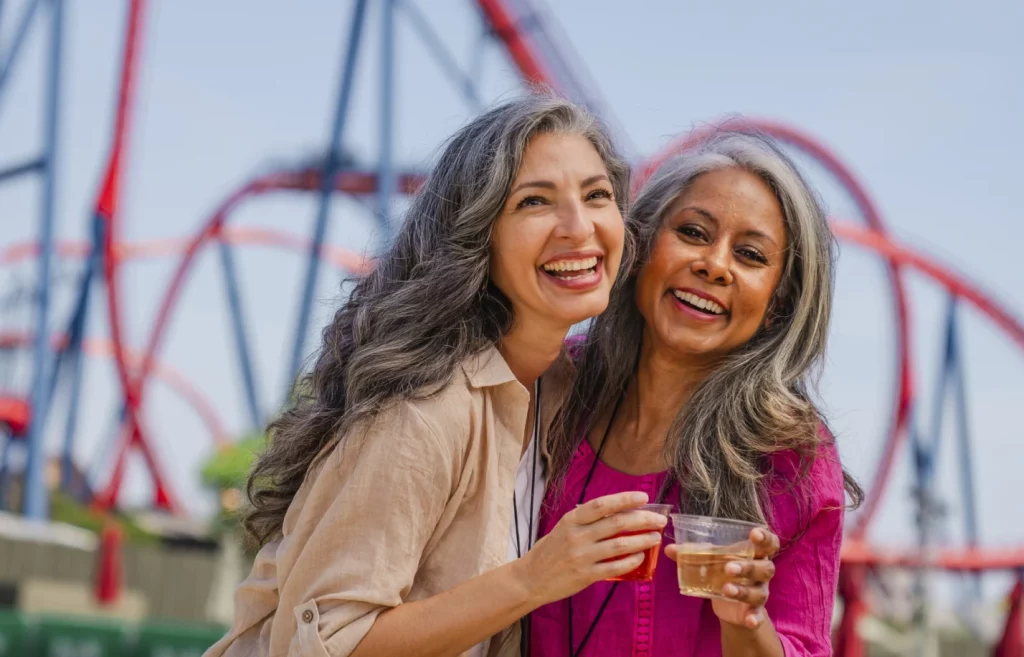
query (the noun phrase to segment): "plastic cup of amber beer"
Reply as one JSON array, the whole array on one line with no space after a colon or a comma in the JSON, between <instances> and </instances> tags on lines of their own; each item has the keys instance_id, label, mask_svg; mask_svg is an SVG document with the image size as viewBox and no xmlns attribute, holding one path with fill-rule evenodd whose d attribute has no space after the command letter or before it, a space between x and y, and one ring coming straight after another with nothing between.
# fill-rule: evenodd
<instances>
[{"instance_id":1,"label":"plastic cup of amber beer","mask_svg":"<svg viewBox=\"0 0 1024 657\"><path fill-rule=\"evenodd\" d=\"M754 557L755 547L750 538L751 530L764 526L750 522L691 515L671 514L677 549L677 568L680 593L689 596L726 599L722 592L730 577L724 569L729 562L749 560Z\"/></svg>"},{"instance_id":2,"label":"plastic cup of amber beer","mask_svg":"<svg viewBox=\"0 0 1024 657\"><path fill-rule=\"evenodd\" d=\"M661 543L645 550L643 562L635 569L623 575L608 579L604 581L649 581L653 579L661 549ZM673 506L665 504L646 504L636 508L636 510L646 511L668 516ZM637 532L626 532L616 535L616 537L648 533L646 530Z\"/></svg>"}]
</instances>

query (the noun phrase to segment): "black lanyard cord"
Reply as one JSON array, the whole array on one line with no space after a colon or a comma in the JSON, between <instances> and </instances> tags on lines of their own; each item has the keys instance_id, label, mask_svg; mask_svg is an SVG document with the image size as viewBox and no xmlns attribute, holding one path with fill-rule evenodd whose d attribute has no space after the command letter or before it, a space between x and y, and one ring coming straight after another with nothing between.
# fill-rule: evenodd
<instances>
[{"instance_id":1,"label":"black lanyard cord","mask_svg":"<svg viewBox=\"0 0 1024 657\"><path fill-rule=\"evenodd\" d=\"M539 378L535 384L534 422L533 435L531 439L533 452L530 474L529 495L528 531L526 551L532 548L534 533L534 516L535 494L540 445L541 383ZM529 637L530 615L528 614L520 619L520 656L525 657L529 656ZM517 559L522 558L523 553L519 527L518 502L514 486L513 495L513 509Z\"/></svg>"},{"instance_id":2,"label":"black lanyard cord","mask_svg":"<svg viewBox=\"0 0 1024 657\"><path fill-rule=\"evenodd\" d=\"M594 619L578 646L574 651L572 595L567 598L568 623L568 639L569 657L579 657L601 618L620 582L615 581L605 597ZM610 431L625 396L624 391L619 397L613 409L612 413L584 482L577 504L583 504L588 487L604 449ZM655 503L660 503L666 495L667 481L665 486L659 493Z\"/></svg>"},{"instance_id":3,"label":"black lanyard cord","mask_svg":"<svg viewBox=\"0 0 1024 657\"><path fill-rule=\"evenodd\" d=\"M619 582L615 582L607 594L594 619L584 636L578 647L574 649L572 596L567 597L568 624L568 639L569 657L578 657L582 652L611 599L617 587ZM584 481L578 502L578 506L584 503L586 493L599 461L612 426L616 418L624 397L624 393L618 397L610 418ZM588 439L584 436L584 440Z\"/></svg>"}]
</instances>

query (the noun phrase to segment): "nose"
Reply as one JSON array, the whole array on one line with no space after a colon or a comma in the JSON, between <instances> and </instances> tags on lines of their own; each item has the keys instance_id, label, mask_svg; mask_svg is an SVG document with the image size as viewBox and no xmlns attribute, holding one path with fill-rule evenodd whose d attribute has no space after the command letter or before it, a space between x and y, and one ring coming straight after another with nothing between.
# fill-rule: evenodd
<instances>
[{"instance_id":1,"label":"nose","mask_svg":"<svg viewBox=\"0 0 1024 657\"><path fill-rule=\"evenodd\" d=\"M722 285L730 285L733 281L733 275L731 271L732 257L727 244L715 244L703 249L701 256L694 261L691 266L691 271L698 276L709 282Z\"/></svg>"},{"instance_id":2,"label":"nose","mask_svg":"<svg viewBox=\"0 0 1024 657\"><path fill-rule=\"evenodd\" d=\"M587 242L595 234L595 226L582 203L578 201L561 204L558 210L558 224L556 228L556 236L577 243Z\"/></svg>"}]
</instances>

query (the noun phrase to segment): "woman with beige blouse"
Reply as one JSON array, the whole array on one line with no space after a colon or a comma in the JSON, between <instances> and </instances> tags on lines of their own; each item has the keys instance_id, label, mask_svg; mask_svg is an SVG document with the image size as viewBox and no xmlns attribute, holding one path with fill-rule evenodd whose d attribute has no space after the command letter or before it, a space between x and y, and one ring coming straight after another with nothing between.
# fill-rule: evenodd
<instances>
[{"instance_id":1,"label":"woman with beige blouse","mask_svg":"<svg viewBox=\"0 0 1024 657\"><path fill-rule=\"evenodd\" d=\"M522 652L519 621L532 610L639 566L643 550L660 543L665 518L635 509L648 500L643 493L624 493L597 499L571 512L535 547L533 514L544 492L534 442L554 400L541 401L541 375L563 355L563 342L571 326L604 311L625 251L623 214L629 191L629 170L594 117L565 100L537 95L503 104L474 120L450 138L428 180L412 202L403 229L371 274L360 280L326 329L314 368L298 387L298 399L271 427L272 441L249 478L251 509L244 526L261 547L249 578L238 588L233 628L207 655L396 656L513 655Z\"/></svg>"}]
</instances>

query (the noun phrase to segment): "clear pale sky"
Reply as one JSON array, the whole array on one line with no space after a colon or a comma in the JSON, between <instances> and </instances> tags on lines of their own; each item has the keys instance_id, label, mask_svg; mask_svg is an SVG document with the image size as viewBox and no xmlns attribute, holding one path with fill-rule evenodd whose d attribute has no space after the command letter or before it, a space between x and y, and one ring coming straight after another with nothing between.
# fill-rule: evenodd
<instances>
[{"instance_id":1,"label":"clear pale sky","mask_svg":"<svg viewBox=\"0 0 1024 657\"><path fill-rule=\"evenodd\" d=\"M681 131L735 112L797 125L832 148L860 177L897 237L962 271L1024 317L1021 263L1024 228L1019 208L1024 102L1022 81L1024 5L1012 2L953 2L761 3L610 2L559 0L550 9L628 135L633 157L652 153ZM147 18L137 113L123 202L126 240L189 236L227 194L254 174L313 156L326 140L351 2L226 0L219 2L153 2ZM893 314L882 267L873 257L847 244L840 259L831 351L822 393L847 465L867 484L889 421L893 389ZM125 2L68 2L57 232L64 238L86 237L89 207L102 167L111 125ZM1024 437L1017 414L1024 395L1024 356L977 314L965 308L962 325L982 536L989 544L1024 541L1024 517L1010 495L1024 459ZM247 429L217 254L208 249L195 270L161 356L207 393L233 432ZM249 327L257 354L261 396L269 409L282 396L304 261L294 254L258 248L239 253ZM408 167L426 167L439 142L471 115L399 14L396 161ZM210 454L210 439L189 409L158 384L147 417L178 495L198 514L212 509L213 497L198 486L198 465ZM29 156L41 141L42 39L37 29L0 103L0 167ZM945 302L943 292L922 277L909 275L917 380L921 386L921 420L929 420ZM362 160L371 164L377 153L378 22L372 6L345 143ZM89 363L77 457L89 464L109 441L116 416L114 370L103 360ZM142 345L174 262L166 258L132 265L123 277L130 344ZM300 234L308 233L316 210L312 197L291 195L250 201L232 217L237 226L270 226ZM463 0L419 0L462 62L468 62L481 31L474 4ZM0 187L0 247L34 237L38 190L35 181ZM904 450L874 535L880 542L912 541L909 466ZM368 213L357 203L335 200L328 239L358 250L377 247ZM490 46L481 62L484 96L489 100L514 92L518 81L500 49ZM949 441L939 466L951 513L950 541L959 534L954 452ZM857 220L851 203L821 171L803 159L834 215ZM315 319L323 321L337 303L339 274L325 267L319 283ZM0 43L5 43L24 0L4 3ZM147 486L137 466L132 468L129 502L143 500ZM106 335L103 305L95 304L92 334ZM54 422L50 442L56 450L61 427ZM0 329L22 320L6 315Z\"/></svg>"}]
</instances>

